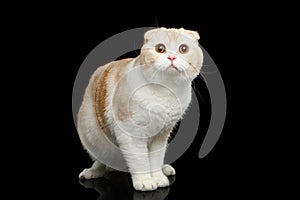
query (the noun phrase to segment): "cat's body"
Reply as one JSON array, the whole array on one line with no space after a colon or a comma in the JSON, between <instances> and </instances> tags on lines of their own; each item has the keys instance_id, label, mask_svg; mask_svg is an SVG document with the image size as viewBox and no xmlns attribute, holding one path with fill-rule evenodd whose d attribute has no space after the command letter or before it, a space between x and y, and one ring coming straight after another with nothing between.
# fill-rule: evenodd
<instances>
[{"instance_id":1,"label":"cat's body","mask_svg":"<svg viewBox=\"0 0 300 200\"><path fill-rule=\"evenodd\" d=\"M137 58L127 59L112 62L98 68L93 75L86 90L78 116L78 132L83 145L95 160L101 155L115 159L117 155L116 150L111 146L117 146L121 151L131 174L134 188L145 191L167 186L169 182L166 176L175 174L175 170L169 165L163 166L163 162L169 135L175 125L179 121L191 102L191 81L199 74L203 59L202 51L198 45L199 35L195 32L182 29L169 29L161 28L145 32L145 41L140 54ZM80 174L80 178L95 178L103 176L106 166L97 159L91 169L86 169ZM116 145L108 144L107 138Z\"/></svg>"}]
</instances>

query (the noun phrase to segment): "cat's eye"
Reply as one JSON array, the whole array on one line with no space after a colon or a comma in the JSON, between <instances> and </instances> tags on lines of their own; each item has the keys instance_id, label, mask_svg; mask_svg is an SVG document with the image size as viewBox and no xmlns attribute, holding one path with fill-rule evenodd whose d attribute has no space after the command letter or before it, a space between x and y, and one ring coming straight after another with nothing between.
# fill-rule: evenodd
<instances>
[{"instance_id":1,"label":"cat's eye","mask_svg":"<svg viewBox=\"0 0 300 200\"><path fill-rule=\"evenodd\" d=\"M187 45L186 44L182 44L181 46L180 44L179 51L182 55L183 54L187 53L189 49Z\"/></svg>"},{"instance_id":2,"label":"cat's eye","mask_svg":"<svg viewBox=\"0 0 300 200\"><path fill-rule=\"evenodd\" d=\"M164 44L158 44L155 46L155 50L159 53L165 53L166 52L166 48Z\"/></svg>"}]
</instances>

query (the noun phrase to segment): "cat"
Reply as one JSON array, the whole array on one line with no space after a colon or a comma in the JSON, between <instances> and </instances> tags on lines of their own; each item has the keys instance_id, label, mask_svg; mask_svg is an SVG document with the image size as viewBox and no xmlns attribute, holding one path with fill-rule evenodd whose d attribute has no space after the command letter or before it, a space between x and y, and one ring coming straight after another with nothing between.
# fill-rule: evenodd
<instances>
[{"instance_id":1,"label":"cat","mask_svg":"<svg viewBox=\"0 0 300 200\"><path fill-rule=\"evenodd\" d=\"M185 113L191 101L191 82L199 75L203 62L203 54L198 42L200 37L197 31L162 27L147 31L144 35L144 42L140 53L137 57L114 61L98 68L91 77L85 92L82 104L78 113L78 133L83 146L94 160L92 167L84 170L79 175L79 179L88 179L102 177L109 168L94 155L104 154L112 159L116 159L114 152L108 144L107 138L120 149L131 176L134 189L140 191L151 191L161 187L170 186L167 176L175 175L175 169L170 165L164 165L164 158L170 134L173 128Z\"/></svg>"}]
</instances>

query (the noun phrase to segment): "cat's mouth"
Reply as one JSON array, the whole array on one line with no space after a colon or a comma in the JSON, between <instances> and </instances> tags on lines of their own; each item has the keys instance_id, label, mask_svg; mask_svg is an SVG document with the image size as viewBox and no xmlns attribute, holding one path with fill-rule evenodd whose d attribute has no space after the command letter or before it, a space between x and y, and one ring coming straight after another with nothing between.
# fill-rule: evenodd
<instances>
[{"instance_id":1,"label":"cat's mouth","mask_svg":"<svg viewBox=\"0 0 300 200\"><path fill-rule=\"evenodd\" d=\"M175 70L179 71L179 70L172 62L169 67L170 70Z\"/></svg>"}]
</instances>

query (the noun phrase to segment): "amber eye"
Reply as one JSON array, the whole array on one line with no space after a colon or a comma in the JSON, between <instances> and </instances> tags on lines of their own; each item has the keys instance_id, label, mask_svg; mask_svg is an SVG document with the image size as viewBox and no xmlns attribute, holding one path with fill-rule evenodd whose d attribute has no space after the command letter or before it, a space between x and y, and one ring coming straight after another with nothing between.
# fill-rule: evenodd
<instances>
[{"instance_id":1,"label":"amber eye","mask_svg":"<svg viewBox=\"0 0 300 200\"><path fill-rule=\"evenodd\" d=\"M164 44L158 44L155 46L155 50L159 53L165 53L166 52L166 48Z\"/></svg>"},{"instance_id":2,"label":"amber eye","mask_svg":"<svg viewBox=\"0 0 300 200\"><path fill-rule=\"evenodd\" d=\"M181 54L187 53L189 49L187 45L183 44L181 46L180 44L179 51Z\"/></svg>"}]
</instances>

